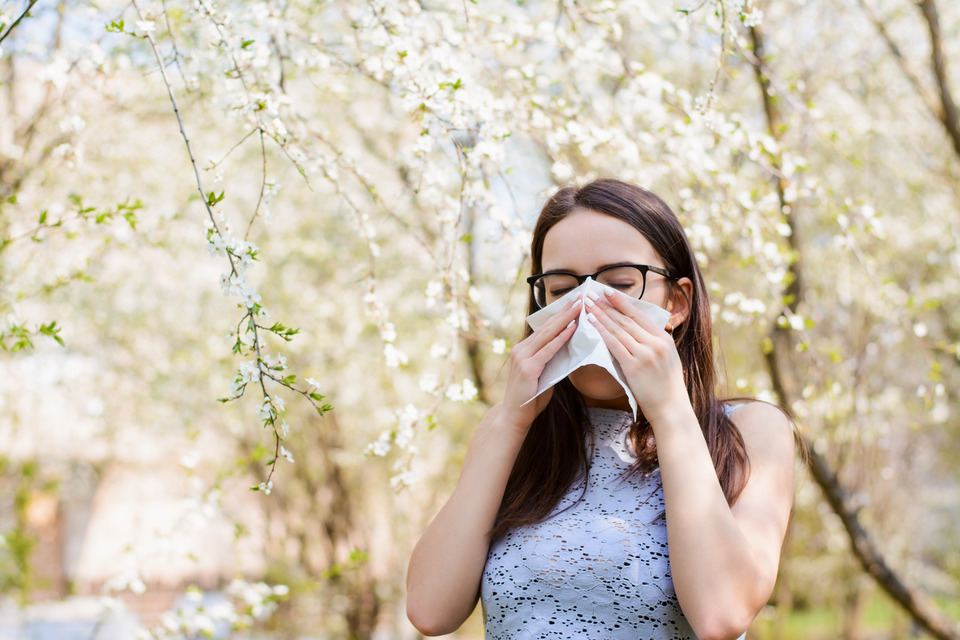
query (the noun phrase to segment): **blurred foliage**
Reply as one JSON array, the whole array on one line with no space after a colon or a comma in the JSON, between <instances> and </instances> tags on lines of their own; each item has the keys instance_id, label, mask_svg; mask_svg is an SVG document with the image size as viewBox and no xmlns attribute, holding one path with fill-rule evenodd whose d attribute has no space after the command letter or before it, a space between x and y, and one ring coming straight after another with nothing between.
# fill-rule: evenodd
<instances>
[{"instance_id":1,"label":"blurred foliage","mask_svg":"<svg viewBox=\"0 0 960 640\"><path fill-rule=\"evenodd\" d=\"M453 484L473 425L502 392L504 348L521 337L528 231L546 192L570 180L612 174L658 191L679 213L703 264L714 309L725 393L772 398L765 358L772 326L788 327L797 345L789 364L800 384L793 409L799 428L829 460L882 551L908 579L947 599L957 598L960 488L956 477L960 375L958 157L929 103L937 88L929 66L929 35L914 4L898 0L674 3L622 2L365 3L179 2L159 3L38 2L0 44L0 444L3 448L2 591L29 593L31 533L22 525L22 498L71 461L162 473L172 493L186 496L184 526L199 537L227 522L237 564L216 577L222 584L238 573L291 586L268 626L280 634L325 631L341 637L369 637L375 628L406 636L402 579L408 551ZM855 634L861 612L884 608L852 558L843 529L810 480L800 473L795 514L775 598L755 625L760 637L785 637L796 612L837 610L842 634ZM767 45L764 72L782 117L776 131L768 131L748 30L761 19ZM960 5L940 3L945 58L959 65ZM231 351L250 325L255 295L257 323L280 328L237 356ZM249 378L250 370L281 359L290 388ZM4 33L29 3L2 1L0 33ZM803 265L803 298L790 300L791 265ZM870 616L861 626L903 630L903 619ZM253 395L222 406L239 375ZM230 280L244 254L252 256L241 286ZM308 396L333 410L318 416Z\"/></svg>"}]
</instances>

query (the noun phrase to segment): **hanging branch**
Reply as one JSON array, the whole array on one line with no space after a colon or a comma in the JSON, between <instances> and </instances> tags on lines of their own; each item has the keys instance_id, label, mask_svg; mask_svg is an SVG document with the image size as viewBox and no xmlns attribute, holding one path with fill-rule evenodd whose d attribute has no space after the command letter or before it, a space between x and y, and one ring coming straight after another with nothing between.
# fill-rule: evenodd
<instances>
[{"instance_id":1,"label":"hanging branch","mask_svg":"<svg viewBox=\"0 0 960 640\"><path fill-rule=\"evenodd\" d=\"M271 327L260 323L263 310L259 303L260 296L248 285L245 273L246 263L257 259L258 249L246 243L243 251L238 251L232 243L227 225L219 226L213 208L224 198L224 194L205 193L198 164L188 136L172 85L166 73L164 59L150 29L140 36L147 42L158 64L158 70L168 95L190 161L197 187L209 219L207 237L212 247L222 249L229 263L230 273L223 276L222 283L238 288L244 313L237 325L233 353L241 353L246 346L247 352L255 355L255 375L244 375L242 366L234 382L234 395L218 400L223 403L238 399L244 395L247 384L254 383L259 386L263 399L260 411L260 418L273 434L273 455L266 465L270 467L265 481L250 489L270 493L277 460L283 457L293 462L293 458L281 443L288 434L288 426L282 416L285 405L278 395L270 393L266 386L268 379L304 397L321 417L333 408L328 404L319 404L326 398L316 391L316 385L308 378L309 388L305 390L296 387L296 375L283 375L287 368L283 356L278 356L276 363L270 363L264 354L264 335L271 333L288 343L300 330L276 322ZM137 1L132 0L132 5L142 20L147 19ZM250 344L244 343L241 337L244 325L250 337ZM110 25L113 30L124 32L122 22ZM234 58L235 69L242 80L242 74ZM260 132L262 141L263 127L257 126Z\"/></svg>"},{"instance_id":2,"label":"hanging branch","mask_svg":"<svg viewBox=\"0 0 960 640\"><path fill-rule=\"evenodd\" d=\"M930 111L939 117L939 108L937 101L910 66L907 59L887 29L886 25L873 11L865 0L858 0L861 6L876 29L887 45L895 61Z\"/></svg>"},{"instance_id":3,"label":"hanging branch","mask_svg":"<svg viewBox=\"0 0 960 640\"><path fill-rule=\"evenodd\" d=\"M942 34L940 28L937 8L934 0L920 0L918 4L927 24L930 35L932 70L937 83L940 99L940 108L938 116L953 144L955 152L960 156L960 113L949 87L947 65L942 43Z\"/></svg>"},{"instance_id":4,"label":"hanging branch","mask_svg":"<svg viewBox=\"0 0 960 640\"><path fill-rule=\"evenodd\" d=\"M37 2L39 0L31 0L29 4L10 26L7 30L0 35L0 44L8 37L13 30L29 13L32 8Z\"/></svg>"},{"instance_id":5,"label":"hanging branch","mask_svg":"<svg viewBox=\"0 0 960 640\"><path fill-rule=\"evenodd\" d=\"M874 13L865 0L858 0L861 6L887 45L895 61L932 114L942 123L956 153L960 157L960 112L949 86L947 62L943 48L942 33L940 28L938 11L935 0L920 0L917 4L927 25L930 36L931 52L931 67L937 86L939 97L934 95L923 83L918 76L910 67L908 61L888 30L886 24Z\"/></svg>"},{"instance_id":6,"label":"hanging branch","mask_svg":"<svg viewBox=\"0 0 960 640\"><path fill-rule=\"evenodd\" d=\"M901 578L887 562L860 521L858 515L839 479L823 455L818 452L808 437L803 436L803 442L808 452L807 465L812 477L821 489L832 510L840 519L849 538L853 552L866 573L923 628L938 640L960 640L960 630L933 602L924 592ZM783 365L787 355L796 351L790 328L774 323L770 337L772 345L765 355L772 386L782 406L790 407L797 398L795 376ZM766 71L763 32L758 26L749 28L754 55L751 61L762 95L769 133L775 140L780 141L783 123ZM796 223L796 206L788 208L784 196L785 178L777 178L777 189L781 210L786 210L785 220L791 229L790 244L793 254L788 273L793 276L785 292L785 306L794 313L802 297L801 265ZM778 157L772 160L779 169L782 160Z\"/></svg>"}]
</instances>

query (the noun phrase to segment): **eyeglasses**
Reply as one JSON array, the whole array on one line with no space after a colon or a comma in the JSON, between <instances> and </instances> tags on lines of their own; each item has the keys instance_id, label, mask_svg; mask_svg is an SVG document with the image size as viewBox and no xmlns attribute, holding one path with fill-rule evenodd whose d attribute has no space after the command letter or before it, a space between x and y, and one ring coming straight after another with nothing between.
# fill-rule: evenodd
<instances>
[{"instance_id":1,"label":"eyeglasses","mask_svg":"<svg viewBox=\"0 0 960 640\"><path fill-rule=\"evenodd\" d=\"M645 291L647 271L653 272L675 280L680 276L661 268L639 264L615 265L606 267L593 274L579 275L563 271L557 271L534 275L526 278L537 306L542 308L557 300L590 278L636 299L640 299Z\"/></svg>"}]
</instances>

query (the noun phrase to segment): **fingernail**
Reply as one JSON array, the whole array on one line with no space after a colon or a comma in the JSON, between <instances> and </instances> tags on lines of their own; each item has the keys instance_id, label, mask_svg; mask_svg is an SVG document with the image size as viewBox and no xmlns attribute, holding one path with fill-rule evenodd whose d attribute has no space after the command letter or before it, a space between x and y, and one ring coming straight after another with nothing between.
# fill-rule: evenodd
<instances>
[{"instance_id":1,"label":"fingernail","mask_svg":"<svg viewBox=\"0 0 960 640\"><path fill-rule=\"evenodd\" d=\"M596 300L599 298L599 294L595 292L591 291L586 294L586 295L589 299Z\"/></svg>"},{"instance_id":2,"label":"fingernail","mask_svg":"<svg viewBox=\"0 0 960 640\"><path fill-rule=\"evenodd\" d=\"M588 296L584 301L586 305L586 306L590 308L595 307L595 304L593 300Z\"/></svg>"},{"instance_id":3,"label":"fingernail","mask_svg":"<svg viewBox=\"0 0 960 640\"><path fill-rule=\"evenodd\" d=\"M604 290L605 295L612 298L615 292L612 290Z\"/></svg>"},{"instance_id":4,"label":"fingernail","mask_svg":"<svg viewBox=\"0 0 960 640\"><path fill-rule=\"evenodd\" d=\"M566 328L568 329L572 327L576 324L576 320L572 320L567 326Z\"/></svg>"},{"instance_id":5,"label":"fingernail","mask_svg":"<svg viewBox=\"0 0 960 640\"><path fill-rule=\"evenodd\" d=\"M586 316L589 321L593 322L597 322L597 318L595 317L593 313L588 313Z\"/></svg>"},{"instance_id":6,"label":"fingernail","mask_svg":"<svg viewBox=\"0 0 960 640\"><path fill-rule=\"evenodd\" d=\"M583 300L581 297L577 297L570 305L569 308L573 308L577 306L578 304L582 304Z\"/></svg>"}]
</instances>

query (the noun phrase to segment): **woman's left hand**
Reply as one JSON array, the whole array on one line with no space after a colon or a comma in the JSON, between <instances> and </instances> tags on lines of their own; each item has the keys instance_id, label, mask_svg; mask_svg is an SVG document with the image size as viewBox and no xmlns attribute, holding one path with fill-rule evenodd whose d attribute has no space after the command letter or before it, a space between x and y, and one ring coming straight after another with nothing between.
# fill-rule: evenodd
<instances>
[{"instance_id":1,"label":"woman's left hand","mask_svg":"<svg viewBox=\"0 0 960 640\"><path fill-rule=\"evenodd\" d=\"M597 328L607 347L620 366L628 385L645 417L654 425L659 417L690 402L685 385L682 364L672 335L656 325L622 295L608 292L586 306L593 317L592 324ZM591 299L585 296L585 302Z\"/></svg>"}]
</instances>

